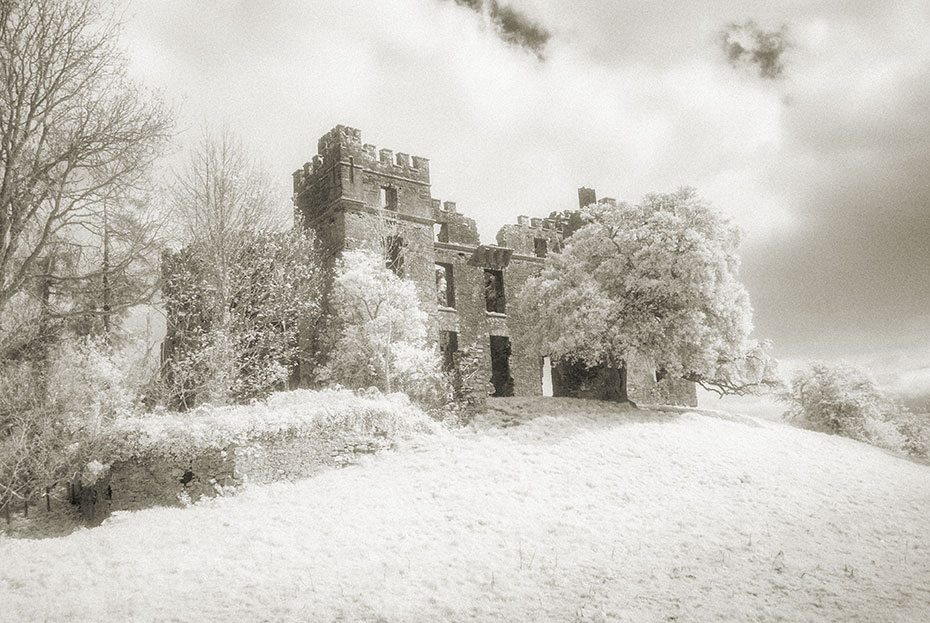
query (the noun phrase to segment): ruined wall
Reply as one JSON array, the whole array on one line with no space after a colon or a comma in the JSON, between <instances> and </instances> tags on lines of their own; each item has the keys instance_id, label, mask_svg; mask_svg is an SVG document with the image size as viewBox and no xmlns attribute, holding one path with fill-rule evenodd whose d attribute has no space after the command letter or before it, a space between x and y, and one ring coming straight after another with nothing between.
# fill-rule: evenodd
<instances>
[{"instance_id":1,"label":"ruined wall","mask_svg":"<svg viewBox=\"0 0 930 623\"><path fill-rule=\"evenodd\" d=\"M656 382L655 368L646 363L633 364L629 369L628 382L628 398L637 404L664 404L697 407L696 385L692 382L668 377Z\"/></svg>"},{"instance_id":2,"label":"ruined wall","mask_svg":"<svg viewBox=\"0 0 930 623\"><path fill-rule=\"evenodd\" d=\"M448 201L441 203L439 199L433 199L432 210L432 217L438 226L436 237L436 242L466 245L476 248L480 241L475 221L459 213L455 202Z\"/></svg>"},{"instance_id":3,"label":"ruined wall","mask_svg":"<svg viewBox=\"0 0 930 623\"><path fill-rule=\"evenodd\" d=\"M390 447L390 441L378 436L331 431L312 437L288 436L257 441L241 446L230 446L218 451L207 451L192 460L173 460L164 456L113 463L107 476L92 484L79 487L82 516L90 525L97 525L113 511L136 510L158 506L180 506L207 497L214 497L246 483L265 484L282 480L293 480L310 477L328 469L356 463L361 456L375 453Z\"/></svg>"},{"instance_id":4,"label":"ruined wall","mask_svg":"<svg viewBox=\"0 0 930 623\"><path fill-rule=\"evenodd\" d=\"M543 261L533 255L534 236L549 240L555 245L559 242L554 226L544 234L541 225L535 229L528 223L509 227L507 231L527 254L518 256L513 246L500 244L501 249L491 246L480 247L475 222L458 214L454 205L447 202L442 208L434 211L436 221L447 226L439 240L434 243L434 261L452 265L455 294L455 310L440 305L436 312L436 330L456 331L460 348L475 345L482 349L480 373L490 381L492 374L492 351L490 344L492 336L505 337L510 340L509 372L513 380L513 393L517 396L532 396L542 394L542 362L537 355L528 351L520 341L513 339L512 326L525 320L519 318L516 303L519 290L527 278L541 268ZM488 311L485 287L485 268L500 271L503 279L504 313ZM503 242L500 234L497 242ZM494 261L504 262L498 266Z\"/></svg>"},{"instance_id":5,"label":"ruined wall","mask_svg":"<svg viewBox=\"0 0 930 623\"><path fill-rule=\"evenodd\" d=\"M507 224L500 229L496 236L498 245L514 249L514 254L536 257L545 257L548 253L561 249L562 237L561 233L557 228L556 221L552 219L532 218L519 215L517 224ZM541 249L536 245L539 240L545 241L544 252L540 253Z\"/></svg>"},{"instance_id":6,"label":"ruined wall","mask_svg":"<svg viewBox=\"0 0 930 623\"><path fill-rule=\"evenodd\" d=\"M343 209L354 207L380 208L380 187L385 186L395 189L400 213L430 221L432 204L429 188L430 178L428 159L403 153L394 154L390 149L376 150L375 146L361 143L360 130L339 125L322 137L318 143L318 153L293 174L294 184L295 224L313 228L316 219L331 208Z\"/></svg>"},{"instance_id":7,"label":"ruined wall","mask_svg":"<svg viewBox=\"0 0 930 623\"><path fill-rule=\"evenodd\" d=\"M403 276L415 282L422 309L430 314L431 334L438 344L441 330L456 332L459 349L474 346L481 350L479 375L491 381L492 371L491 336L511 337L510 372L515 396L529 396L542 394L542 360L512 336L513 329L528 322L514 305L519 291L527 278L540 270L545 256L562 248L563 235L556 220L520 216L516 224L505 225L496 236L497 245L481 245L475 221L457 212L456 203L431 198L429 160L362 143L359 130L338 125L319 140L317 156L294 173L295 224L314 229L331 263L345 248L366 248L381 252L381 240L388 236L399 236L403 241ZM690 405L696 400L693 384L666 380L657 384L652 367L637 364L628 369L630 398L644 402L670 402ZM485 294L485 271L488 266L502 271L506 306L505 313L487 312ZM436 263L451 264L455 301L452 309L439 300ZM579 205L594 203L596 196L593 188L579 190Z\"/></svg>"}]
</instances>

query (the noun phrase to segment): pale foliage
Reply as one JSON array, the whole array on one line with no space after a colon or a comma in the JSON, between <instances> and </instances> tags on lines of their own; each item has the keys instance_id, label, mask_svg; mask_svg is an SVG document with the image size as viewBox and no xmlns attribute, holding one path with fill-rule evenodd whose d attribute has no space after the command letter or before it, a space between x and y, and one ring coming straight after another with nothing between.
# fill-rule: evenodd
<instances>
[{"instance_id":1,"label":"pale foliage","mask_svg":"<svg viewBox=\"0 0 930 623\"><path fill-rule=\"evenodd\" d=\"M117 351L102 337L63 340L52 353L48 372L35 364L7 361L0 369L0 507L31 498L46 488L73 478L83 470L88 458L105 445L107 432L114 421L134 414L138 406L136 399L144 374L145 360L129 356L130 347Z\"/></svg>"},{"instance_id":2,"label":"pale foliage","mask_svg":"<svg viewBox=\"0 0 930 623\"><path fill-rule=\"evenodd\" d=\"M221 294L209 273L210 254L199 245L192 245L175 254L165 254L165 278L163 287L171 335L165 370L165 388L169 405L188 409L203 401L219 404L267 396L271 391L286 387L291 372L299 365L312 367L300 344L300 336L314 331L321 316L320 295L322 276L314 238L310 232L294 230L286 233L255 233L242 236L236 249L231 251L225 294Z\"/></svg>"},{"instance_id":3,"label":"pale foliage","mask_svg":"<svg viewBox=\"0 0 930 623\"><path fill-rule=\"evenodd\" d=\"M886 396L867 374L851 365L814 363L795 375L787 391L782 394L782 399L788 406L785 418L805 427L848 437L890 449L902 450L915 455L925 455L927 450L927 435L930 430L926 422Z\"/></svg>"},{"instance_id":4,"label":"pale foliage","mask_svg":"<svg viewBox=\"0 0 930 623\"><path fill-rule=\"evenodd\" d=\"M638 205L593 204L582 210L582 218L588 223L568 238L562 252L550 254L542 274L529 278L520 295L521 312L530 322L524 338L533 343L538 353L558 359L579 360L590 366L622 367L629 358L644 358L670 374L705 383L722 391L741 391L772 376L773 364L765 345L750 338L752 326L750 300L738 277L738 231L687 188L673 194L649 195Z\"/></svg>"},{"instance_id":5,"label":"pale foliage","mask_svg":"<svg viewBox=\"0 0 930 623\"><path fill-rule=\"evenodd\" d=\"M74 430L85 430L96 435L109 420L132 411L137 393L132 385L131 363L123 352L112 350L102 338L86 338L63 342L52 365L48 383L48 393L49 403Z\"/></svg>"},{"instance_id":6,"label":"pale foliage","mask_svg":"<svg viewBox=\"0 0 930 623\"><path fill-rule=\"evenodd\" d=\"M438 356L427 340L428 316L418 305L419 301L415 286L412 282L399 278L384 266L384 260L376 254L365 250L346 251L338 264L332 299L335 314L343 327L328 364L327 373L330 380L349 387L361 388L373 386L386 392L401 391L418 398L438 390L440 379Z\"/></svg>"},{"instance_id":7,"label":"pale foliage","mask_svg":"<svg viewBox=\"0 0 930 623\"><path fill-rule=\"evenodd\" d=\"M116 460L166 458L189 460L209 451L221 451L232 445L246 445L252 441L278 438L320 436L336 431L383 435L391 439L416 433L437 430L436 425L425 413L400 394L385 395L375 391L358 393L343 389L318 391L298 390L273 394L264 401L257 401L250 405L218 407L204 405L185 413L154 413L121 417L112 421L106 432L107 442L93 459L108 464Z\"/></svg>"}]
</instances>

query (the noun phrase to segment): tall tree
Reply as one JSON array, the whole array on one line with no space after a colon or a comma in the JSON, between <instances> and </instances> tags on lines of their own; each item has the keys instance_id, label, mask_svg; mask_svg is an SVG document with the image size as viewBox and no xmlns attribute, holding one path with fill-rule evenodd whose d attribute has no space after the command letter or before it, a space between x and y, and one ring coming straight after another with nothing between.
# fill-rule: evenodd
<instances>
[{"instance_id":1,"label":"tall tree","mask_svg":"<svg viewBox=\"0 0 930 623\"><path fill-rule=\"evenodd\" d=\"M149 168L168 138L172 121L163 105L128 79L126 58L118 47L119 22L99 10L94 0L19 0L0 3L0 326L8 331L5 315L13 299L62 284L99 281L131 265L151 244L151 234L126 237L124 252L107 258L107 263L83 261L76 250L89 246L86 228L100 227L106 205L110 223L117 222L145 183ZM114 313L112 297L107 311L99 304L102 315Z\"/></svg>"},{"instance_id":2,"label":"tall tree","mask_svg":"<svg viewBox=\"0 0 930 623\"><path fill-rule=\"evenodd\" d=\"M285 202L275 191L269 176L263 171L241 141L227 128L217 131L204 127L200 141L192 148L187 164L175 177L171 198L171 207L179 240L183 245L194 244L205 263L206 277L215 289L217 310L228 309L231 292L231 274L235 268L234 263L245 234L263 231L279 231L289 224L288 213L284 208Z\"/></svg>"},{"instance_id":3,"label":"tall tree","mask_svg":"<svg viewBox=\"0 0 930 623\"><path fill-rule=\"evenodd\" d=\"M168 323L168 332L164 353L167 360L163 371L167 401L173 407L185 409L204 401L245 401L297 383L297 373L302 370L306 374L314 369L315 360L305 347L319 324L322 313L320 302L323 275L314 239L310 232L295 229L288 232L246 234L236 252L229 277L230 289L229 307L221 314L216 311L216 292L208 278L207 261L197 245L192 244L176 253L166 252L163 258L163 291ZM226 316L226 325L220 325L220 316Z\"/></svg>"},{"instance_id":4,"label":"tall tree","mask_svg":"<svg viewBox=\"0 0 930 623\"><path fill-rule=\"evenodd\" d=\"M572 234L561 252L550 255L541 274L527 281L520 296L528 324L525 338L541 353L557 360L621 369L633 358L649 360L666 373L689 379L722 393L738 393L775 382L772 362L765 345L751 339L752 317L748 294L738 279L738 231L703 202L690 188L675 193L647 195L639 205L602 203L583 208L582 215L587 224Z\"/></svg>"},{"instance_id":5,"label":"tall tree","mask_svg":"<svg viewBox=\"0 0 930 623\"><path fill-rule=\"evenodd\" d=\"M242 301L269 296L274 282L252 282L243 278L250 257L261 263L274 258L273 247L286 240L262 239L262 234L283 230L289 223L285 202L275 191L270 179L240 140L226 128L216 131L204 128L199 142L192 148L188 162L176 175L171 194L171 206L178 242L183 245L188 264L179 274L196 269L197 314L208 321L200 328L200 348L207 357L201 357L195 375L199 389L192 394L221 405L249 393L237 390L244 378L241 364L244 332L253 331L255 315L243 315ZM304 264L294 277L306 270L313 283L304 284L312 290L316 285L316 255L309 252L314 243L296 236L294 250L308 250L304 258L287 257L289 267ZM189 359L178 359L172 363L176 374ZM190 327L179 325L169 327L169 335L177 331L190 331ZM188 299L182 279L180 299ZM287 287L299 287L292 278ZM181 405L189 406L186 393ZM169 323L175 317L169 309ZM250 254L249 249L263 249Z\"/></svg>"},{"instance_id":6,"label":"tall tree","mask_svg":"<svg viewBox=\"0 0 930 623\"><path fill-rule=\"evenodd\" d=\"M374 386L386 392L401 391L418 399L426 399L431 392L438 392L440 380L438 355L428 343L428 315L420 309L415 284L394 274L380 254L365 250L346 251L338 262L332 296L333 311L342 329L328 363L328 375L332 380L349 387L360 388Z\"/></svg>"}]
</instances>

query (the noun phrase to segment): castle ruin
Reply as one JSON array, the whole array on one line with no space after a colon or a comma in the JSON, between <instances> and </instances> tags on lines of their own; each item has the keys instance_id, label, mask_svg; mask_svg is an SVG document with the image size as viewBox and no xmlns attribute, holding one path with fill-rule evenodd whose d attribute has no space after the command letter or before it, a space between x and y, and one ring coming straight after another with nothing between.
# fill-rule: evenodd
<instances>
[{"instance_id":1,"label":"castle ruin","mask_svg":"<svg viewBox=\"0 0 930 623\"><path fill-rule=\"evenodd\" d=\"M383 253L390 269L415 283L422 309L429 313L432 336L446 366L453 365L454 353L461 347L477 346L481 352L478 374L488 381L488 394L495 396L536 396L551 388L554 395L587 396L586 388L579 386L576 375L567 375L511 337L515 327L526 321L511 305L525 280L540 270L548 253L562 248L563 233L555 219L519 217L517 223L501 227L494 244L481 244L475 221L459 212L454 202L441 202L431 196L429 159L362 143L360 130L339 125L319 139L317 154L293 174L295 225L314 230L325 261L330 267L344 250L363 248ZM647 403L658 402L697 405L694 384L664 377L647 363L631 362L624 380L630 400ZM594 190L581 188L578 199L581 207L597 201Z\"/></svg>"}]
</instances>

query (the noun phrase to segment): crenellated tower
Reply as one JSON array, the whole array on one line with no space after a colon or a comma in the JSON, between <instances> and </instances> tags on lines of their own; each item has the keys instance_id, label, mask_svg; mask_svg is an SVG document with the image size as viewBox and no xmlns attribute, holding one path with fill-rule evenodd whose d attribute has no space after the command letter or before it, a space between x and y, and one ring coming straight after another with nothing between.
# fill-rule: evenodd
<instances>
[{"instance_id":1,"label":"crenellated tower","mask_svg":"<svg viewBox=\"0 0 930 623\"><path fill-rule=\"evenodd\" d=\"M577 213L556 220L519 216L516 223L501 227L494 244L481 244L475 221L461 213L453 201L442 202L431 197L429 159L364 144L359 129L338 125L319 139L316 155L293 174L294 225L314 231L329 269L344 250L363 248L382 254L387 266L416 285L420 307L430 315L430 333L445 366L452 371L460 346L480 354L477 370L469 377L479 392L489 391L493 396L537 395L550 390L559 395L577 395L584 388L559 372L561 364L530 350L529 341L520 333L531 324L518 300L524 283L543 268L548 254L561 251L566 237L583 224ZM694 387L659 380L647 361L628 374L630 394L639 400L664 395L672 400L694 405ZM606 198L597 201L595 189L578 189L579 207L613 200ZM305 349L322 354L331 346L323 342L305 342ZM323 291L323 306L327 305L328 293Z\"/></svg>"},{"instance_id":2,"label":"crenellated tower","mask_svg":"<svg viewBox=\"0 0 930 623\"><path fill-rule=\"evenodd\" d=\"M433 277L432 246L434 221L433 216L428 159L362 143L361 132L354 128L338 125L319 139L317 154L293 174L295 225L313 229L325 256L330 263L346 249L365 248L385 253L389 267L417 284L423 301L431 301L435 298L429 290Z\"/></svg>"}]
</instances>

